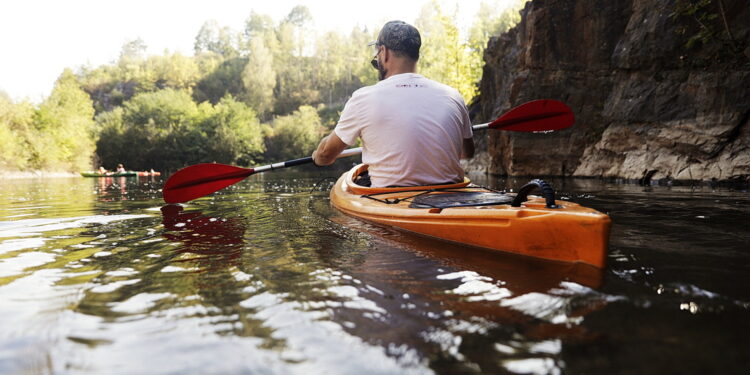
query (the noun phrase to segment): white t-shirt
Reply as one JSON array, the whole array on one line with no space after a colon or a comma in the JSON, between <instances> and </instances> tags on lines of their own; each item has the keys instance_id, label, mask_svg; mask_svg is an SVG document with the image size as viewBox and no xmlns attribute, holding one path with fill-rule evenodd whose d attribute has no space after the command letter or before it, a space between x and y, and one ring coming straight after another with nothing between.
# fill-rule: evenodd
<instances>
[{"instance_id":1,"label":"white t-shirt","mask_svg":"<svg viewBox=\"0 0 750 375\"><path fill-rule=\"evenodd\" d=\"M398 186L417 186L461 181L465 174L459 163L463 139L472 137L472 128L466 105L457 90L414 73L405 73L392 76L374 85L357 90L346 104L334 132L345 144L354 145L358 136L363 140L363 162L369 165L369 172L373 187Z\"/></svg>"}]
</instances>

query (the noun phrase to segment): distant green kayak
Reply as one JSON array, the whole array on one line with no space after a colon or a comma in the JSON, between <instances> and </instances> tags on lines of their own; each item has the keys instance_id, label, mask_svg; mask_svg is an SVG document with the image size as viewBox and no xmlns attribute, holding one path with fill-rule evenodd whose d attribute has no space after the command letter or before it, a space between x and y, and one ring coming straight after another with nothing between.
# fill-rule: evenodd
<instances>
[{"instance_id":1,"label":"distant green kayak","mask_svg":"<svg viewBox=\"0 0 750 375\"><path fill-rule=\"evenodd\" d=\"M109 174L105 173L101 173L96 171L88 171L79 173L84 177L135 177L139 176L139 172L135 171L130 171L110 173Z\"/></svg>"}]
</instances>

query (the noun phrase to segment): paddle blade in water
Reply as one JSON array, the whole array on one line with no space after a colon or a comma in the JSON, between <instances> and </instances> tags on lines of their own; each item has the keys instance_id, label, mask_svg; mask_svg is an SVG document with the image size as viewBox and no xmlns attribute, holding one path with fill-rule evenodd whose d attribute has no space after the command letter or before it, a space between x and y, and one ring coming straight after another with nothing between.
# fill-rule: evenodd
<instances>
[{"instance_id":1,"label":"paddle blade in water","mask_svg":"<svg viewBox=\"0 0 750 375\"><path fill-rule=\"evenodd\" d=\"M248 176L254 173L254 170L227 165L214 163L206 163L189 166L174 173L166 182L163 188L163 199L168 203L180 203L185 202L210 194L242 180Z\"/></svg>"},{"instance_id":2,"label":"paddle blade in water","mask_svg":"<svg viewBox=\"0 0 750 375\"><path fill-rule=\"evenodd\" d=\"M502 130L528 132L535 132L559 130L570 127L574 122L574 115L571 109L565 104L560 101L546 99L542 100L537 100L526 103L514 108L488 125L490 128Z\"/></svg>"}]
</instances>

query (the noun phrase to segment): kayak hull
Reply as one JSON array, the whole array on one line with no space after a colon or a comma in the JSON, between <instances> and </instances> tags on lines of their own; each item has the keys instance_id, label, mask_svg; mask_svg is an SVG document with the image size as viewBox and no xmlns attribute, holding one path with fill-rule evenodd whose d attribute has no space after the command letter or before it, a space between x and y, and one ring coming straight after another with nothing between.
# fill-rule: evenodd
<instances>
[{"instance_id":1,"label":"kayak hull","mask_svg":"<svg viewBox=\"0 0 750 375\"><path fill-rule=\"evenodd\" d=\"M394 204L387 204L362 196L376 193L380 200L412 197L421 190L450 187L452 191L479 191L483 188L471 187L468 180L458 184L424 187L394 188L370 188L354 184L354 179L368 167L360 164L341 176L331 191L330 195L333 206L345 214L371 222L394 227L419 234L468 245L555 261L584 263L600 268L605 267L611 221L609 216L595 210L568 201L554 201L559 208L547 208L543 198L532 196L518 208L507 204L491 206L438 208L409 208L409 201L404 201Z\"/></svg>"},{"instance_id":2,"label":"kayak hull","mask_svg":"<svg viewBox=\"0 0 750 375\"><path fill-rule=\"evenodd\" d=\"M88 172L80 172L80 174L84 177L136 177L139 175L138 172L134 171L129 171L116 173L104 174L98 172L92 171Z\"/></svg>"},{"instance_id":3,"label":"kayak hull","mask_svg":"<svg viewBox=\"0 0 750 375\"><path fill-rule=\"evenodd\" d=\"M84 177L139 177L156 176L160 176L160 172L131 171L113 173L105 174L95 171L88 171L79 173Z\"/></svg>"}]
</instances>

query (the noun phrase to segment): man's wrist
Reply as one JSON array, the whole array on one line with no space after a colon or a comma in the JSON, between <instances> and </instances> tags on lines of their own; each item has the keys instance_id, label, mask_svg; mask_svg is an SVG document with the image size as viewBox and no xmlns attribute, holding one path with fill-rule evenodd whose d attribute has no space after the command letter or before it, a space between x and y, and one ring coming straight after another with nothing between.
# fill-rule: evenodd
<instances>
[{"instance_id":1,"label":"man's wrist","mask_svg":"<svg viewBox=\"0 0 750 375\"><path fill-rule=\"evenodd\" d=\"M318 164L316 161L316 155L317 151L315 151L314 153L313 151L312 157L311 155L313 165L315 165L317 167L322 167L322 165Z\"/></svg>"}]
</instances>

